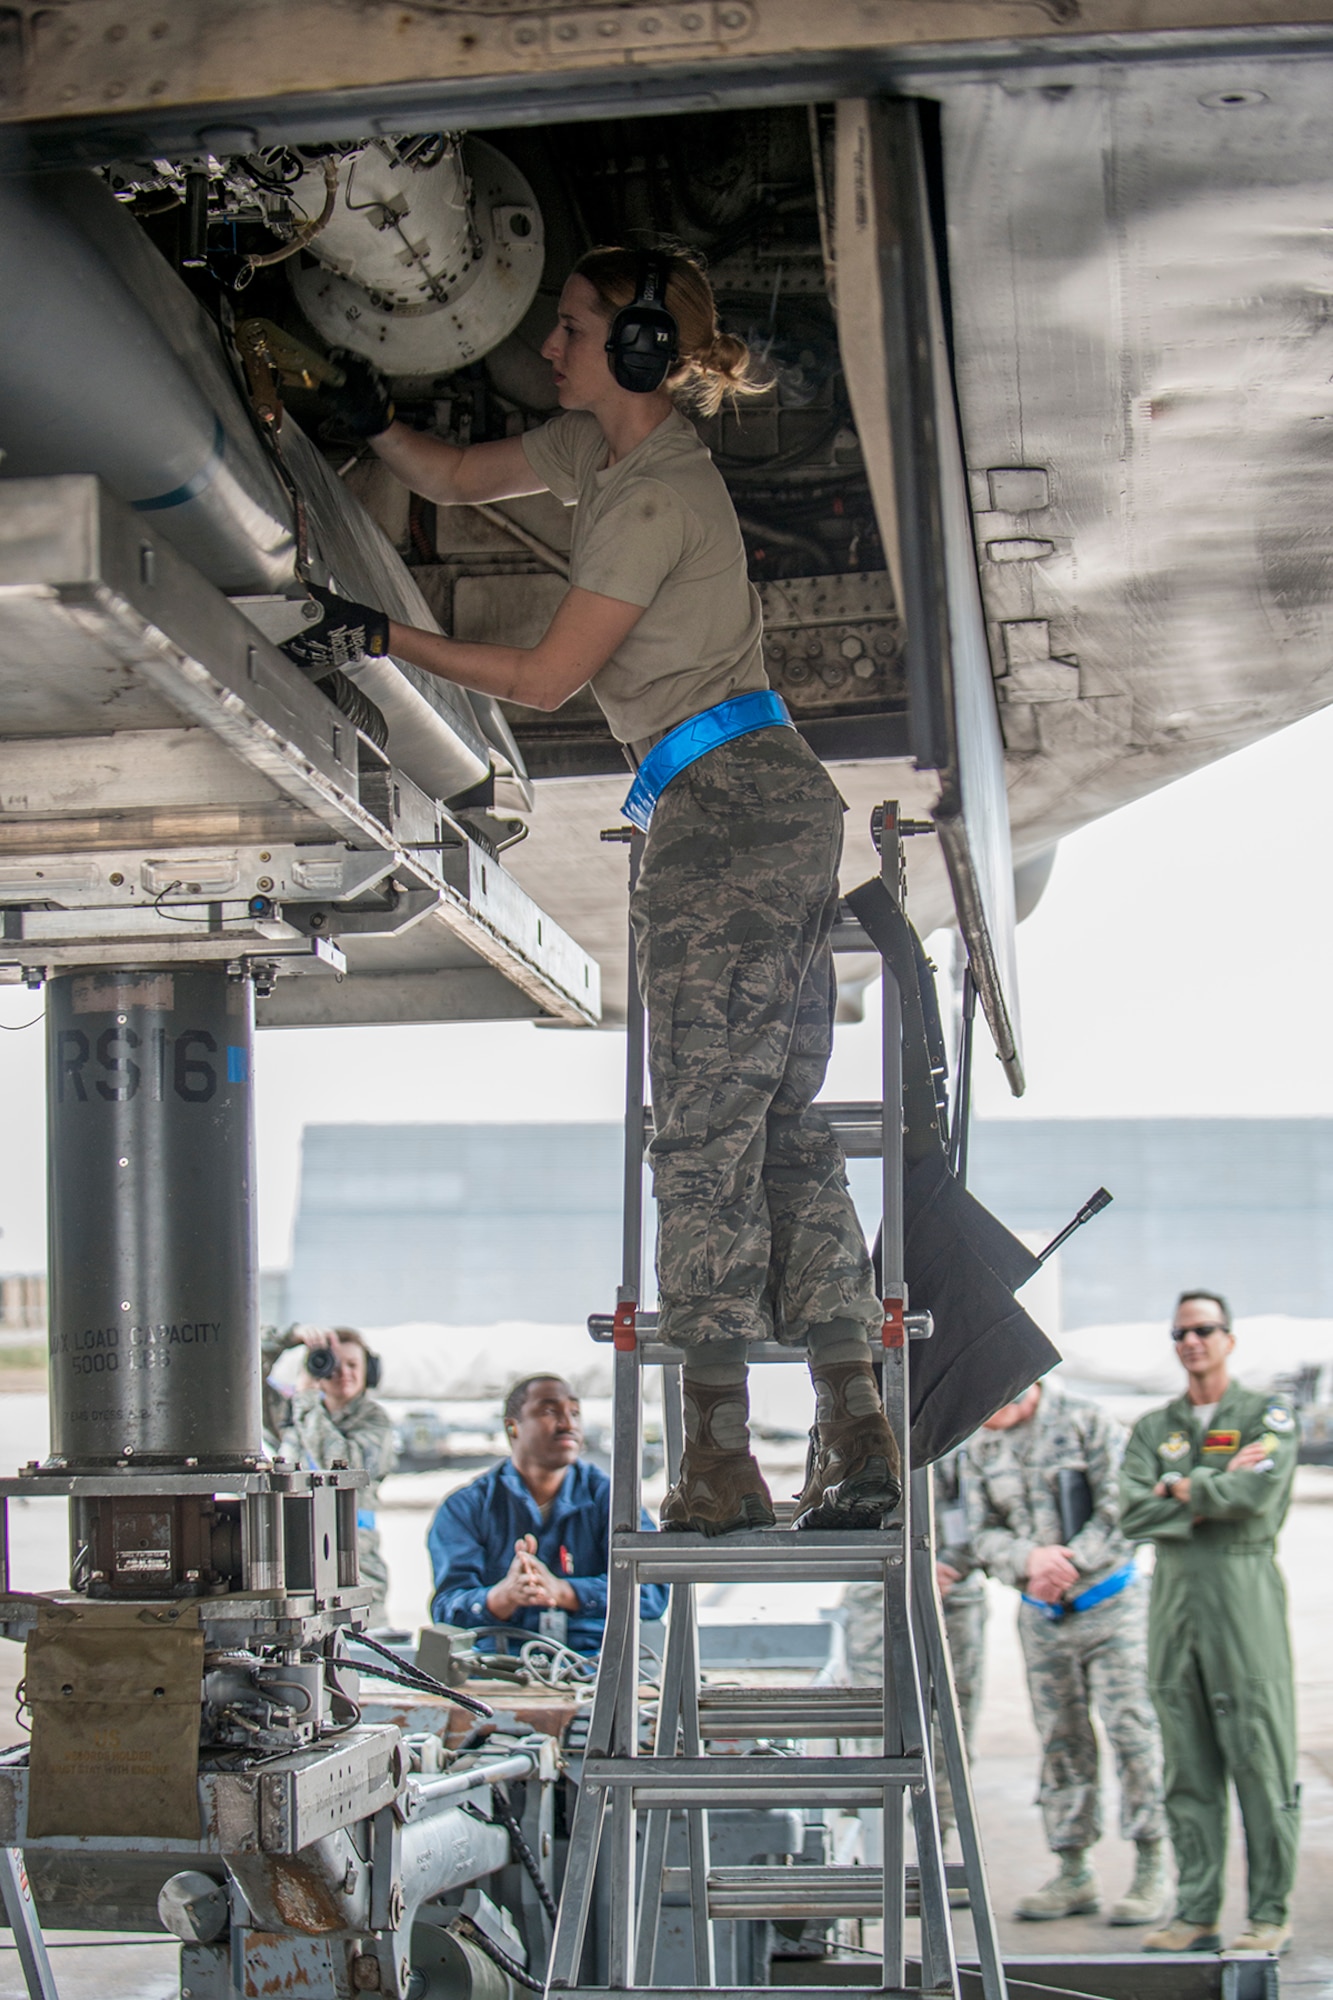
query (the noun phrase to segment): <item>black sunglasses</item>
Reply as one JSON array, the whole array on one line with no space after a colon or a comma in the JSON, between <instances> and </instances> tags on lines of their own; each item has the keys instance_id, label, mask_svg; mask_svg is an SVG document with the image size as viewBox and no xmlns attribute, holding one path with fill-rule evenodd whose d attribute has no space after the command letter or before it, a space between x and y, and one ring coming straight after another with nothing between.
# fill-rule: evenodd
<instances>
[{"instance_id":1,"label":"black sunglasses","mask_svg":"<svg viewBox=\"0 0 1333 2000\"><path fill-rule=\"evenodd\" d=\"M1221 1322L1171 1329L1171 1338L1177 1345L1190 1335L1194 1335L1202 1339L1218 1333L1230 1331L1229 1327Z\"/></svg>"}]
</instances>

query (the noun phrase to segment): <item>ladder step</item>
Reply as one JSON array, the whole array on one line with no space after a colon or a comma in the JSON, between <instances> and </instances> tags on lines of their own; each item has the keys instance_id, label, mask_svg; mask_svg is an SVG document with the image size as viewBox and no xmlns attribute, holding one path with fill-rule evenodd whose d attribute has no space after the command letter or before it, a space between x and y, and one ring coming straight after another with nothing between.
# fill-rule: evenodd
<instances>
[{"instance_id":1,"label":"ladder step","mask_svg":"<svg viewBox=\"0 0 1333 2000\"><path fill-rule=\"evenodd\" d=\"M681 1366L687 1358L686 1351L655 1339L658 1316L654 1310L646 1309L636 1314L637 1343L635 1357L643 1365ZM757 1340L747 1343L746 1364L806 1364L808 1357L804 1346ZM591 1314L586 1322L593 1342L610 1345L613 1338L613 1317L609 1314ZM909 1314L904 1321L909 1339L917 1340L932 1338L934 1321L929 1313Z\"/></svg>"},{"instance_id":2,"label":"ladder step","mask_svg":"<svg viewBox=\"0 0 1333 2000\"><path fill-rule=\"evenodd\" d=\"M732 1867L710 1870L707 1880L709 1918L714 1921L783 1920L833 1921L854 1918L879 1919L883 1908L883 1872L879 1867L830 1867L797 1865ZM689 1895L691 1874L687 1867L671 1867L663 1871L663 1893ZM920 1897L919 1870L912 1864L905 1871L907 1914L919 1914ZM965 1871L961 1865L949 1865L945 1871L949 1891L966 1890Z\"/></svg>"},{"instance_id":3,"label":"ladder step","mask_svg":"<svg viewBox=\"0 0 1333 2000\"><path fill-rule=\"evenodd\" d=\"M621 1785L632 1787L634 1808L768 1806L780 1801L784 1806L838 1805L849 1806L882 1806L885 1789L923 1783L923 1757L919 1754L893 1758L849 1757L603 1757L585 1756L580 1780L585 1789L598 1790Z\"/></svg>"},{"instance_id":4,"label":"ladder step","mask_svg":"<svg viewBox=\"0 0 1333 2000\"><path fill-rule=\"evenodd\" d=\"M835 1135L846 1158L882 1158L884 1144L883 1107L880 1101L850 1101L816 1100L813 1108L823 1116Z\"/></svg>"},{"instance_id":5,"label":"ladder step","mask_svg":"<svg viewBox=\"0 0 1333 2000\"><path fill-rule=\"evenodd\" d=\"M673 1985L669 1987L636 1990L661 1994L664 2000L774 2000L774 1987L770 1985L737 1987L721 1986L698 1988ZM887 1988L878 1983L879 1959L874 1957L863 1960L865 1977L857 1982L859 1989L877 2000L922 2000L921 1987ZM626 1989L590 1986L562 1987L553 1982L547 1992L560 1995L563 2000L614 2000L620 2000ZM830 2000L831 1983L812 1986L787 1985L784 1980L780 1989L785 2000Z\"/></svg>"},{"instance_id":6,"label":"ladder step","mask_svg":"<svg viewBox=\"0 0 1333 2000\"><path fill-rule=\"evenodd\" d=\"M884 1721L882 1689L825 1687L759 1688L712 1686L701 1689L698 1698L700 1730L705 1738L792 1736L809 1739L882 1736Z\"/></svg>"},{"instance_id":7,"label":"ladder step","mask_svg":"<svg viewBox=\"0 0 1333 2000\"><path fill-rule=\"evenodd\" d=\"M832 930L830 940L834 953L865 954L875 957L880 957L879 949L854 914L849 905L844 902L839 905L838 915Z\"/></svg>"},{"instance_id":8,"label":"ladder step","mask_svg":"<svg viewBox=\"0 0 1333 2000\"><path fill-rule=\"evenodd\" d=\"M816 1100L813 1108L822 1115L839 1142L846 1158L881 1158L883 1151L883 1109L881 1101L854 1101ZM652 1105L644 1105L644 1141L646 1150L655 1132Z\"/></svg>"},{"instance_id":9,"label":"ladder step","mask_svg":"<svg viewBox=\"0 0 1333 2000\"><path fill-rule=\"evenodd\" d=\"M897 1568L902 1564L903 1537L900 1523L879 1531L798 1532L779 1528L748 1531L716 1538L690 1533L614 1532L611 1545L611 1563L615 1569L633 1568L639 1581L686 1583L711 1581L754 1582L884 1581L886 1566Z\"/></svg>"}]
</instances>

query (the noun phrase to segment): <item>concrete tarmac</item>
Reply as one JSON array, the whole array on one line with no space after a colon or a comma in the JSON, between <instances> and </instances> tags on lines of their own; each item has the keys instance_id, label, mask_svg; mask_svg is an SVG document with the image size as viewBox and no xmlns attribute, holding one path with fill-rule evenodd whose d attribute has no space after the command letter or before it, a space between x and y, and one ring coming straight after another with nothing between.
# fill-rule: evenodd
<instances>
[{"instance_id":1,"label":"concrete tarmac","mask_svg":"<svg viewBox=\"0 0 1333 2000\"><path fill-rule=\"evenodd\" d=\"M1303 1801L1301 1865L1295 1896L1295 1941L1281 1968L1281 1990L1288 2000L1333 2000L1333 1683L1326 1664L1333 1648L1333 1469L1302 1468L1281 1548L1289 1586L1298 1683ZM1038 1753L1016 1633L1016 1597L994 1584L974 1782L990 1881L1004 1951L1015 1956L1090 1956L1133 1952L1141 1931L1109 1927L1099 1916L1038 1925L1013 1919L1015 1900L1052 1872L1035 1800ZM173 2000L179 1990L175 1941L128 1940L55 1931L49 1942L61 2000ZM423 1622L430 1585L424 1533L444 1488L437 1475L387 1481L380 1522L392 1578L390 1610L408 1630ZM64 1502L40 1501L11 1507L15 1585L34 1590L65 1585L67 1556ZM46 1450L44 1397L12 1395L0 1400L0 1467L7 1468ZM1108 1908L1131 1878L1134 1849L1118 1837L1113 1765L1107 1755L1106 1833L1094 1856ZM21 1672L21 1649L0 1641L0 1743L18 1742L13 1693ZM1232 1842L1224 1936L1235 1934L1245 1923L1243 1848L1238 1824ZM13 1946L0 1943L0 2000L24 2000L25 1989ZM815 1591L790 1585L804 1609L773 1605L773 1617L811 1616ZM959 1911L956 1923L960 1955L970 1955L970 1919ZM735 1617L735 1608L721 1602L701 1607L704 1619Z\"/></svg>"}]
</instances>

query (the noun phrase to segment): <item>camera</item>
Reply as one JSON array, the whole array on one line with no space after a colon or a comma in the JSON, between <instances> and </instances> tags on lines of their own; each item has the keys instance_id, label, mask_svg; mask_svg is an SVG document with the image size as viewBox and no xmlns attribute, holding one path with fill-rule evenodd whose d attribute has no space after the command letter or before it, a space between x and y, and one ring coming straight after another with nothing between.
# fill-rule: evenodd
<instances>
[{"instance_id":1,"label":"camera","mask_svg":"<svg viewBox=\"0 0 1333 2000\"><path fill-rule=\"evenodd\" d=\"M330 1381L337 1373L341 1364L341 1358L335 1346L325 1344L308 1350L305 1360L305 1369L311 1379L318 1382ZM382 1370L380 1356L363 1349L365 1356L365 1386L367 1390L374 1390L380 1385Z\"/></svg>"}]
</instances>

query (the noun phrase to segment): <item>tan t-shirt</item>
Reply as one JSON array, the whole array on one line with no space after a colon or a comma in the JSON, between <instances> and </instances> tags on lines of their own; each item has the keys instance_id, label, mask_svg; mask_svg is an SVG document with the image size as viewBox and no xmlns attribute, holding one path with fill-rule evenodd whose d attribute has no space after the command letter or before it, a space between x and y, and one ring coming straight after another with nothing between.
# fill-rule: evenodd
<instances>
[{"instance_id":1,"label":"tan t-shirt","mask_svg":"<svg viewBox=\"0 0 1333 2000\"><path fill-rule=\"evenodd\" d=\"M748 579L745 552L731 499L708 451L686 418L676 411L615 465L607 466L609 448L597 420L588 412L565 412L522 438L532 469L558 498L576 504L570 564L571 585L645 608L642 618L590 685L616 738L636 745L735 695L769 687L762 655L762 615L758 596Z\"/></svg>"}]
</instances>

